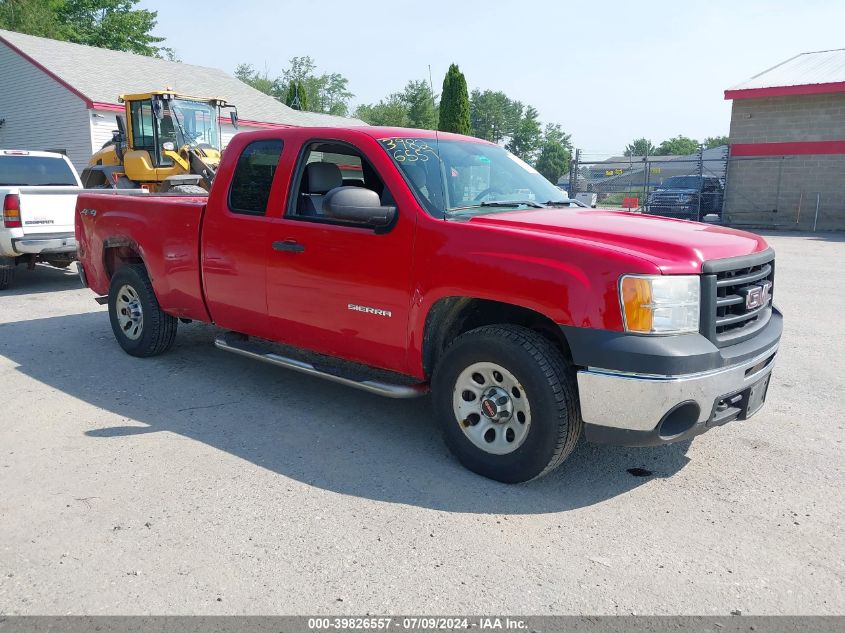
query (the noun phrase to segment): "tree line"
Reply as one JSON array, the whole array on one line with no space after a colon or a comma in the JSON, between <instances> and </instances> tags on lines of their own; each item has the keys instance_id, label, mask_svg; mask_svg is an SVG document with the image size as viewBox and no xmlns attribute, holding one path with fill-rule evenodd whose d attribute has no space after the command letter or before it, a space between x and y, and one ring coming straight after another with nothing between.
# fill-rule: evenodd
<instances>
[{"instance_id":1,"label":"tree line","mask_svg":"<svg viewBox=\"0 0 845 633\"><path fill-rule=\"evenodd\" d=\"M350 92L346 78L338 74L318 73L313 58L307 56L292 58L280 75L274 78L249 64L240 64L235 71L236 77L255 88L297 109L354 117L373 125L439 130L470 135L504 145L506 149L537 168L546 178L555 183L569 168L572 152L571 140L559 124L543 124L535 107L507 97L505 92L475 89L469 93L465 77L457 65L452 63L443 80L440 94L435 93L427 79L412 79L400 90L391 93L376 103L361 104L351 111L349 104L354 95Z\"/></svg>"},{"instance_id":2,"label":"tree line","mask_svg":"<svg viewBox=\"0 0 845 633\"><path fill-rule=\"evenodd\" d=\"M702 142L682 135L678 135L662 142L656 146L647 138L639 138L626 145L623 156L656 156L679 155L691 155L697 153L700 145L703 145L704 149L710 149L728 144L729 140L727 136L706 137Z\"/></svg>"}]
</instances>

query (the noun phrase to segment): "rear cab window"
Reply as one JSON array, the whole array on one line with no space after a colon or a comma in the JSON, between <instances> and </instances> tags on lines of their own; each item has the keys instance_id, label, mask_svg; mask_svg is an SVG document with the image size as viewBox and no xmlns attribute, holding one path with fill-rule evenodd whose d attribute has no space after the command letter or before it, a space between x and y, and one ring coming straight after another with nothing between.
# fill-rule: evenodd
<instances>
[{"instance_id":1,"label":"rear cab window","mask_svg":"<svg viewBox=\"0 0 845 633\"><path fill-rule=\"evenodd\" d=\"M283 141L276 139L254 141L246 146L239 158L235 169L229 193L229 207L232 213L262 216L266 214L267 206L273 181L283 146Z\"/></svg>"},{"instance_id":2,"label":"rear cab window","mask_svg":"<svg viewBox=\"0 0 845 633\"><path fill-rule=\"evenodd\" d=\"M16 155L0 152L0 186L79 186L76 175L70 165L63 158L25 155Z\"/></svg>"}]
</instances>

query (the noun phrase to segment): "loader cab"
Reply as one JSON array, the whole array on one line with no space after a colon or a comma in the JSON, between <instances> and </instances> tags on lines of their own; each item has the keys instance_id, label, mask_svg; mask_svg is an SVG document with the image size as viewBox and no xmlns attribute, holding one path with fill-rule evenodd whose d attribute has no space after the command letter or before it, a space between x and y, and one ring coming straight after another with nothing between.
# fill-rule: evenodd
<instances>
[{"instance_id":1,"label":"loader cab","mask_svg":"<svg viewBox=\"0 0 845 633\"><path fill-rule=\"evenodd\" d=\"M227 106L224 101L217 99L204 99L180 96L173 93L164 92L139 95L124 95L128 133L128 144L130 151L145 152L150 165L156 167L168 167L173 165L175 154L185 147L198 147L204 150L219 153L221 149L221 127L219 121L220 110Z\"/></svg>"},{"instance_id":2,"label":"loader cab","mask_svg":"<svg viewBox=\"0 0 845 633\"><path fill-rule=\"evenodd\" d=\"M222 99L180 95L168 88L163 91L123 95L118 98L124 106L124 120L119 122L114 138L93 156L84 172L83 182L90 188L142 188L152 191L166 191L177 185L199 185L208 190L220 162L222 147L221 115L227 110L233 126L237 128L237 109Z\"/></svg>"}]
</instances>

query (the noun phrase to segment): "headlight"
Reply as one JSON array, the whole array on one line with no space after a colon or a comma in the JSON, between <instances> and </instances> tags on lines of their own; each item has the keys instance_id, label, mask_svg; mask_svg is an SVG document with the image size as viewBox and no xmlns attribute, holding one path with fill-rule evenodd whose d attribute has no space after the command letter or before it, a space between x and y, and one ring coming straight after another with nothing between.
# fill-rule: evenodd
<instances>
[{"instance_id":1,"label":"headlight","mask_svg":"<svg viewBox=\"0 0 845 633\"><path fill-rule=\"evenodd\" d=\"M692 201L693 197L690 195L687 194L683 195L679 195L677 200L681 203L686 203Z\"/></svg>"},{"instance_id":2,"label":"headlight","mask_svg":"<svg viewBox=\"0 0 845 633\"><path fill-rule=\"evenodd\" d=\"M700 299L700 278L695 276L625 275L620 280L619 288L625 331L649 334L675 334L699 331Z\"/></svg>"}]
</instances>

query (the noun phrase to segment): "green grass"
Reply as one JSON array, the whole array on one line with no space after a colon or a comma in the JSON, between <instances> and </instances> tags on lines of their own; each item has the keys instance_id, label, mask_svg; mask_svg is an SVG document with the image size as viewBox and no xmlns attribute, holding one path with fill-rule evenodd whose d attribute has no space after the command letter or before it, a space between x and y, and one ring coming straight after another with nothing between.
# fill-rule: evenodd
<instances>
[{"instance_id":1,"label":"green grass","mask_svg":"<svg viewBox=\"0 0 845 633\"><path fill-rule=\"evenodd\" d=\"M597 206L604 207L622 207L623 199L627 197L637 197L641 206L644 202L644 198L643 191L641 190L629 192L616 192L605 195L599 194L597 202Z\"/></svg>"}]
</instances>

